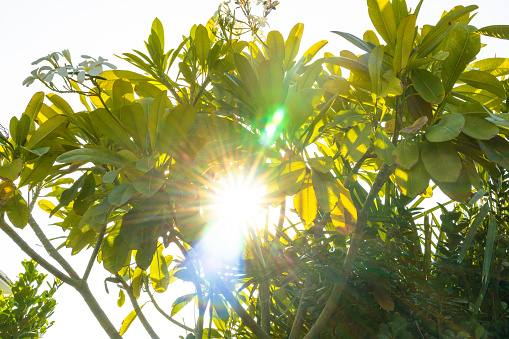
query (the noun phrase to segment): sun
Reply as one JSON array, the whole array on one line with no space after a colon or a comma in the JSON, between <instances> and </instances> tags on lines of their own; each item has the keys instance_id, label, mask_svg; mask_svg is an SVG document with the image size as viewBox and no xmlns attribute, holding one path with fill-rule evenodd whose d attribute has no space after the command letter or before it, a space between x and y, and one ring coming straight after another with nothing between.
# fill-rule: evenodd
<instances>
[{"instance_id":1,"label":"sun","mask_svg":"<svg viewBox=\"0 0 509 339\"><path fill-rule=\"evenodd\" d=\"M217 218L223 222L237 226L244 226L255 222L263 213L263 200L265 192L265 187L255 183L248 179L240 177L232 177L227 179L217 188L213 206Z\"/></svg>"},{"instance_id":2,"label":"sun","mask_svg":"<svg viewBox=\"0 0 509 339\"><path fill-rule=\"evenodd\" d=\"M205 231L199 245L202 259L209 268L219 265L234 265L240 261L245 244L246 237L251 228L256 229L259 223L263 223L265 212L264 202L265 186L260 184L246 176L229 176L214 184L214 193L209 206L209 220Z\"/></svg>"}]
</instances>

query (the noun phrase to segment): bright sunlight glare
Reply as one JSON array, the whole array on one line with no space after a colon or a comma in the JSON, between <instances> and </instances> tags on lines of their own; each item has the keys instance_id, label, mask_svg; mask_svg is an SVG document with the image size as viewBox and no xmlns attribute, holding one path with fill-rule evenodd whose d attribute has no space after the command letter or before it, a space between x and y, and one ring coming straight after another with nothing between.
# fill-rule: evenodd
<instances>
[{"instance_id":1,"label":"bright sunlight glare","mask_svg":"<svg viewBox=\"0 0 509 339\"><path fill-rule=\"evenodd\" d=\"M231 176L226 178L216 186L212 204L209 207L211 217L204 235L200 243L201 254L205 257L201 259L208 262L210 267L214 267L219 264L234 264L240 260L244 246L246 235L250 227L257 227L258 224L263 222L265 214L263 203L265 190L265 186L259 184L247 177L235 176Z\"/></svg>"}]
</instances>

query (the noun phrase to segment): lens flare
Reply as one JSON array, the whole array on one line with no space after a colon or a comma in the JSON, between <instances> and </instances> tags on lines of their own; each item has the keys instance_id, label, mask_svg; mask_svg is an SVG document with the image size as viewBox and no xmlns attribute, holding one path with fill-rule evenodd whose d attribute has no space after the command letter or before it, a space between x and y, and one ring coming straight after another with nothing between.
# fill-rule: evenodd
<instances>
[{"instance_id":1,"label":"lens flare","mask_svg":"<svg viewBox=\"0 0 509 339\"><path fill-rule=\"evenodd\" d=\"M267 146L273 143L275 138L277 137L277 132L281 130L281 124L285 116L285 112L284 108L278 108L275 112L271 119L267 123L264 130L260 140L261 144Z\"/></svg>"},{"instance_id":2,"label":"lens flare","mask_svg":"<svg viewBox=\"0 0 509 339\"><path fill-rule=\"evenodd\" d=\"M210 217L207 228L200 242L199 248L202 255L202 260L209 269L213 269L219 265L235 265L239 263L245 243L244 239L249 227L255 226L258 220L263 220L264 213L263 204L265 189L264 185L259 185L247 178L237 177L228 177L223 182L219 182L216 188L211 205L207 208L209 209Z\"/></svg>"}]
</instances>

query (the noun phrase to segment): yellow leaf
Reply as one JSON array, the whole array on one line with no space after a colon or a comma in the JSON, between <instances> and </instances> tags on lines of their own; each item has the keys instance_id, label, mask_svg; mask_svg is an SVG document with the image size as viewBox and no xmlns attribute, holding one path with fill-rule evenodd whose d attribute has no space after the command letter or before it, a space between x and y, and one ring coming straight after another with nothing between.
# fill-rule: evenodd
<instances>
[{"instance_id":1,"label":"yellow leaf","mask_svg":"<svg viewBox=\"0 0 509 339\"><path fill-rule=\"evenodd\" d=\"M338 187L340 194L339 202L336 206L331 212L331 216L332 222L337 231L341 234L346 236L353 232L357 225L357 210L354 205L349 191L343 186L341 182L337 181Z\"/></svg>"},{"instance_id":2,"label":"yellow leaf","mask_svg":"<svg viewBox=\"0 0 509 339\"><path fill-rule=\"evenodd\" d=\"M0 208L2 208L9 199L14 191L14 185L9 181L2 181L0 184Z\"/></svg>"},{"instance_id":3,"label":"yellow leaf","mask_svg":"<svg viewBox=\"0 0 509 339\"><path fill-rule=\"evenodd\" d=\"M307 223L311 223L316 217L318 210L317 199L313 187L310 176L308 175L305 180L302 189L294 196L293 200L294 206L299 216Z\"/></svg>"}]
</instances>

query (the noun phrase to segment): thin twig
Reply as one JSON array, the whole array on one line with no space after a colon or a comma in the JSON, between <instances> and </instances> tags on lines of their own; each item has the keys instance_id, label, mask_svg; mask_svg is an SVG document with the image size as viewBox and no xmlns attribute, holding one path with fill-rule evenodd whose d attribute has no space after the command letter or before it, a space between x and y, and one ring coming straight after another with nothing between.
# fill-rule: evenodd
<instances>
[{"instance_id":1,"label":"thin twig","mask_svg":"<svg viewBox=\"0 0 509 339\"><path fill-rule=\"evenodd\" d=\"M105 223L102 228L98 236L95 246L88 263L85 272L83 276L83 280L88 280L88 278L92 269L93 265L95 261L101 246L107 227L107 223Z\"/></svg>"},{"instance_id":2,"label":"thin twig","mask_svg":"<svg viewBox=\"0 0 509 339\"><path fill-rule=\"evenodd\" d=\"M155 299L149 289L148 282L146 285L146 289L149 296L151 300L157 311L162 315L168 320L179 327L189 332L193 333L196 331L195 330L182 324L174 319L165 312L157 303Z\"/></svg>"},{"instance_id":3,"label":"thin twig","mask_svg":"<svg viewBox=\"0 0 509 339\"><path fill-rule=\"evenodd\" d=\"M128 295L132 305L137 315L145 329L152 339L159 339L158 335L156 334L144 315L133 293L132 287L128 285L122 277L117 273L116 272L116 277L117 279L125 290Z\"/></svg>"}]
</instances>

